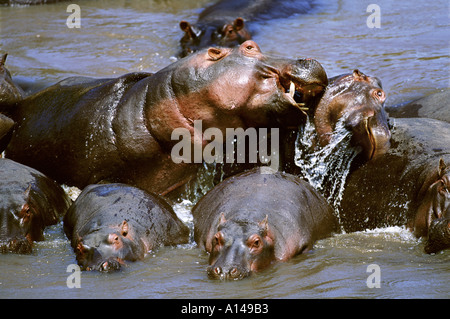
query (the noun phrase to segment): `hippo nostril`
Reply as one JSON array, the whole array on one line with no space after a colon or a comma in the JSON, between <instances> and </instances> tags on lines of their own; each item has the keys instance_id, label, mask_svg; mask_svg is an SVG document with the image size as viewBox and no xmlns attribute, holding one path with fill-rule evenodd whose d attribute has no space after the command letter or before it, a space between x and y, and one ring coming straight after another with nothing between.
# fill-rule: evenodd
<instances>
[{"instance_id":1,"label":"hippo nostril","mask_svg":"<svg viewBox=\"0 0 450 319\"><path fill-rule=\"evenodd\" d=\"M216 267L214 269L214 273L217 275L219 275L223 272L222 271L221 267Z\"/></svg>"},{"instance_id":2,"label":"hippo nostril","mask_svg":"<svg viewBox=\"0 0 450 319\"><path fill-rule=\"evenodd\" d=\"M235 267L231 269L230 272L231 275L236 275L238 272L237 268Z\"/></svg>"}]
</instances>

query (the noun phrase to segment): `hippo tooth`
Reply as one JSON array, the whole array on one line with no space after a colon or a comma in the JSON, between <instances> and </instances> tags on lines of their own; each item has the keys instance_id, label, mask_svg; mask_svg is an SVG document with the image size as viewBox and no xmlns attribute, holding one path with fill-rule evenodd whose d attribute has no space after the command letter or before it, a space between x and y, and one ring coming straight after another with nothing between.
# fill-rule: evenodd
<instances>
[{"instance_id":1,"label":"hippo tooth","mask_svg":"<svg viewBox=\"0 0 450 319\"><path fill-rule=\"evenodd\" d=\"M293 99L295 92L295 85L291 80L289 90L289 94Z\"/></svg>"}]
</instances>

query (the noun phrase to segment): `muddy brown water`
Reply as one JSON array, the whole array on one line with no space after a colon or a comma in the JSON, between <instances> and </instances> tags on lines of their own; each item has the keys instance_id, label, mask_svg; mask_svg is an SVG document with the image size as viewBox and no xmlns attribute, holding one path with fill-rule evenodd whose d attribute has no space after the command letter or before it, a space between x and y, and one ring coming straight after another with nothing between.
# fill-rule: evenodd
<instances>
[{"instance_id":1,"label":"muddy brown water","mask_svg":"<svg viewBox=\"0 0 450 319\"><path fill-rule=\"evenodd\" d=\"M392 227L334 236L317 242L314 250L285 263L276 264L268 270L238 282L222 282L210 280L206 277L207 255L193 243L177 247L166 247L150 252L144 260L133 263L116 273L83 272L80 277L80 288L67 288L67 267L77 262L60 224L47 228L45 241L37 243L31 255L0 254L0 298L370 298L450 298L450 250L431 256L423 253L423 244L402 227ZM175 60L181 35L178 24L183 19L194 22L207 1L180 0L152 1L83 1L75 2L81 7L81 29L69 29L66 24L68 3L39 6L0 7L0 50L9 52L7 65L18 82L44 86L72 75L99 77L117 76L132 71L157 71ZM330 76L348 72L355 68L380 78L388 95L387 105L402 103L449 87L449 50L448 1L377 1L381 11L381 27L370 29L366 23L368 2L344 0L322 3L313 13L256 23L254 27L257 32L254 39L265 53L294 57L314 57L322 63ZM187 223L191 223L190 209L193 203L180 201L176 210ZM370 288L374 272L369 270L375 263L379 268L379 288Z\"/></svg>"}]
</instances>

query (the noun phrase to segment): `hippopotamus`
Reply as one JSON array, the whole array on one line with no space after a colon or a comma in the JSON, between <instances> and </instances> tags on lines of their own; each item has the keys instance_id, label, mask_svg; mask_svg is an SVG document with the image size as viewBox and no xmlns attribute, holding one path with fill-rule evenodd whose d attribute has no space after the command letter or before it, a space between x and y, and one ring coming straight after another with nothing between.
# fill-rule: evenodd
<instances>
[{"instance_id":1,"label":"hippopotamus","mask_svg":"<svg viewBox=\"0 0 450 319\"><path fill-rule=\"evenodd\" d=\"M295 256L312 249L315 241L327 237L338 231L338 222L334 211L323 197L305 181L293 175L263 167L258 167L225 179L199 200L192 210L194 222L194 241L209 253L208 275L212 278L237 280L244 278L252 273L261 271L276 261L286 261Z\"/></svg>"},{"instance_id":2,"label":"hippopotamus","mask_svg":"<svg viewBox=\"0 0 450 319\"><path fill-rule=\"evenodd\" d=\"M427 96L417 99L405 104L399 106L395 106L387 107L386 110L390 116L398 118L423 117L436 119L448 122L450 123L450 89L447 89L440 92L431 94Z\"/></svg>"},{"instance_id":3,"label":"hippopotamus","mask_svg":"<svg viewBox=\"0 0 450 319\"><path fill-rule=\"evenodd\" d=\"M318 139L319 145L324 146L330 142L335 128L338 121L343 121L344 126L352 132L352 144L362 148L362 153L366 160L374 159L384 154L389 149L391 136L389 126L388 116L384 108L384 103L386 98L386 94L382 88L381 81L375 77L368 76L356 69L350 74L345 74L329 79L329 84L315 111L313 120Z\"/></svg>"},{"instance_id":4,"label":"hippopotamus","mask_svg":"<svg viewBox=\"0 0 450 319\"><path fill-rule=\"evenodd\" d=\"M179 142L171 136L175 129L183 130L189 133L193 146L203 148L208 142L204 137L195 138L195 123L201 122L203 132L209 128L220 129L225 137L227 128L272 127L283 127L296 126L305 118L300 105L313 93L324 89L327 83L327 76L320 63L312 59L293 60L264 55L256 43L250 40L235 48L211 48L200 51L176 62L152 75L148 73L132 73L111 79L69 78L26 98L17 105L13 118L17 123L6 151L6 157L36 168L63 184L80 188L102 181L124 183L161 194L166 194L189 180L200 165L193 160L176 163L171 156L171 149Z\"/></svg>"},{"instance_id":5,"label":"hippopotamus","mask_svg":"<svg viewBox=\"0 0 450 319\"><path fill-rule=\"evenodd\" d=\"M13 105L24 97L25 94L21 87L14 83L12 79L11 74L5 66L6 59L8 54L6 53L1 56L0 62L0 108L4 109Z\"/></svg>"},{"instance_id":6,"label":"hippopotamus","mask_svg":"<svg viewBox=\"0 0 450 319\"><path fill-rule=\"evenodd\" d=\"M162 245L175 245L187 243L189 239L189 229L177 216L170 205L162 197L125 184L116 183L108 184L90 185L84 189L67 212L64 218L64 230L76 254L77 261L82 270L91 270L108 271L119 270L125 261L131 261L142 260L149 251L157 248Z\"/></svg>"},{"instance_id":7,"label":"hippopotamus","mask_svg":"<svg viewBox=\"0 0 450 319\"><path fill-rule=\"evenodd\" d=\"M448 230L450 219L450 195L448 190L450 186L450 178L448 166L450 162L450 125L446 122L432 119L420 118L403 118L395 120L390 149L385 155L363 164L355 170L348 176L340 208L340 220L345 231L349 232L391 226L406 226L418 237L424 237L427 242L424 250L429 253L450 247L450 235Z\"/></svg>"},{"instance_id":8,"label":"hippopotamus","mask_svg":"<svg viewBox=\"0 0 450 319\"><path fill-rule=\"evenodd\" d=\"M188 21L182 20L179 25L184 34L180 41L181 48L180 57L184 57L201 49L211 46L217 46L234 47L252 38L252 32L247 26L247 22L287 17L287 16L298 13L305 13L311 10L313 6L313 1L301 0L294 1L260 0L256 2L251 0L223 0L204 9L200 14L196 23L192 26Z\"/></svg>"},{"instance_id":9,"label":"hippopotamus","mask_svg":"<svg viewBox=\"0 0 450 319\"><path fill-rule=\"evenodd\" d=\"M43 232L46 227L58 223L69 207L71 203L71 201L60 185L38 171L15 162L8 159L0 158L0 252L5 253L11 252L13 253L28 254L32 252L33 242L44 240Z\"/></svg>"},{"instance_id":10,"label":"hippopotamus","mask_svg":"<svg viewBox=\"0 0 450 319\"><path fill-rule=\"evenodd\" d=\"M4 151L8 142L9 138L8 137L8 133L12 130L15 123L12 119L0 113L0 153Z\"/></svg>"}]
</instances>

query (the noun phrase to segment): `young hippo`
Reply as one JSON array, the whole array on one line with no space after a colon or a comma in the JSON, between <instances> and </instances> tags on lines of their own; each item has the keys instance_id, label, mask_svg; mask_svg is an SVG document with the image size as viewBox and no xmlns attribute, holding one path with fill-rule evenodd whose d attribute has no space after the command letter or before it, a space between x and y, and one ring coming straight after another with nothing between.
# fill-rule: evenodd
<instances>
[{"instance_id":1,"label":"young hippo","mask_svg":"<svg viewBox=\"0 0 450 319\"><path fill-rule=\"evenodd\" d=\"M0 252L5 253L9 252L26 254L32 252L32 245L34 241L39 241L44 240L43 232L46 227L58 223L69 207L72 202L61 187L52 180L36 170L7 159L0 159Z\"/></svg>"},{"instance_id":2,"label":"young hippo","mask_svg":"<svg viewBox=\"0 0 450 319\"><path fill-rule=\"evenodd\" d=\"M449 191L450 183L448 163L450 163L450 123L432 119L418 118L406 118L396 119L392 134L391 147L385 155L364 164L352 172L348 176L341 204L340 217L344 230L348 232L383 227L399 225L407 225L417 237L424 237L427 242L425 251L429 253L450 247L450 235L448 230L450 219L450 195Z\"/></svg>"},{"instance_id":3,"label":"young hippo","mask_svg":"<svg viewBox=\"0 0 450 319\"><path fill-rule=\"evenodd\" d=\"M205 147L212 140L202 135L209 128L219 129L224 137L228 128L271 127L284 127L297 126L305 118L298 105L309 98L310 92L323 91L327 83L326 73L317 61L309 59L295 60L271 57L263 54L255 42L248 41L235 48L212 48L198 52L174 63L152 75L147 73L133 73L111 79L69 78L23 100L18 104L12 118L17 122L5 156L42 171L61 183L82 189L88 185L104 181L125 183L156 193L165 194L187 182L193 176L200 165L193 160L177 163L171 158L171 150L179 142L171 136L176 129L187 131L194 149ZM202 132L196 132L195 125L200 120L202 124ZM295 92L301 92L301 97L295 98Z\"/></svg>"},{"instance_id":4,"label":"young hippo","mask_svg":"<svg viewBox=\"0 0 450 319\"><path fill-rule=\"evenodd\" d=\"M155 249L162 245L174 245L187 243L189 239L189 230L177 216L170 205L161 197L124 184L104 184L100 185L91 185L85 188L68 211L64 218L64 230L75 252L78 263L83 270L111 271L120 269L122 264L126 261L134 261L143 259L149 250Z\"/></svg>"},{"instance_id":5,"label":"young hippo","mask_svg":"<svg viewBox=\"0 0 450 319\"><path fill-rule=\"evenodd\" d=\"M194 240L209 253L208 275L213 278L237 280L264 269L276 261L286 261L295 256L312 249L316 240L329 236L338 229L338 223L333 210L323 197L307 183L296 176L264 168L256 168L224 180L201 198L192 211L194 219Z\"/></svg>"}]
</instances>

